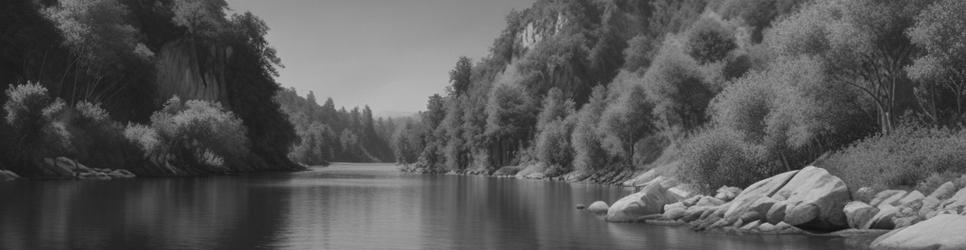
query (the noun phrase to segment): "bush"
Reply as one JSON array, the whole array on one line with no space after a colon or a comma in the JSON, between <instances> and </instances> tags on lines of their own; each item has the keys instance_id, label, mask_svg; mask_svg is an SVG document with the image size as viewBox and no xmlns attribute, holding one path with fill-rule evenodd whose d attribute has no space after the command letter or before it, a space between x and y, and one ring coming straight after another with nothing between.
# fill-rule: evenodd
<instances>
[{"instance_id":1,"label":"bush","mask_svg":"<svg viewBox=\"0 0 966 250\"><path fill-rule=\"evenodd\" d=\"M32 165L43 158L61 156L71 152L70 136L64 123L59 121L63 118L65 104L59 99L51 98L47 93L47 89L36 82L22 85L11 85L6 91L8 99L4 106L6 113L5 120L11 128L15 162L13 168L22 175L36 175L40 174Z\"/></svg>"},{"instance_id":2,"label":"bush","mask_svg":"<svg viewBox=\"0 0 966 250\"><path fill-rule=\"evenodd\" d=\"M954 131L946 129L924 128L912 125L906 125L898 128L890 134L874 136L860 141L849 147L834 154L821 164L833 174L843 179L850 188L871 187L881 189L901 186L914 187L921 185L923 189L929 189L930 183L925 180L934 175L945 175L966 173L966 131Z\"/></svg>"},{"instance_id":3,"label":"bush","mask_svg":"<svg viewBox=\"0 0 966 250\"><path fill-rule=\"evenodd\" d=\"M245 136L246 130L241 121L232 112L224 110L220 104L194 100L183 102L175 96L167 102L163 109L151 116L151 126L133 125L128 127L124 133L127 138L137 144L149 159L153 159L155 164L165 166L172 165L185 173L200 174L245 170L250 167L245 163L249 156L249 142Z\"/></svg>"},{"instance_id":4,"label":"bush","mask_svg":"<svg viewBox=\"0 0 966 250\"><path fill-rule=\"evenodd\" d=\"M763 168L764 164L754 147L743 142L739 134L727 129L719 128L700 132L685 141L681 156L682 162L676 174L681 179L695 184L704 192L711 192L715 188L725 185L730 186L745 187L759 180L775 174Z\"/></svg>"},{"instance_id":5,"label":"bush","mask_svg":"<svg viewBox=\"0 0 966 250\"><path fill-rule=\"evenodd\" d=\"M68 131L71 135L71 144L74 150L76 160L90 167L101 168L120 168L131 169L143 164L142 159L135 144L125 138L124 133L124 126L112 120L107 112L100 105L87 102L80 102L70 111Z\"/></svg>"}]
</instances>

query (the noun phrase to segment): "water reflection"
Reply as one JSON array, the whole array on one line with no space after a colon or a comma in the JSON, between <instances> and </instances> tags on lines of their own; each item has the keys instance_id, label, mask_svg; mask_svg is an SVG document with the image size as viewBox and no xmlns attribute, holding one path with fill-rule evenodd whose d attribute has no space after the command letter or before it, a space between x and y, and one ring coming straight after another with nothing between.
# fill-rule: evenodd
<instances>
[{"instance_id":1,"label":"water reflection","mask_svg":"<svg viewBox=\"0 0 966 250\"><path fill-rule=\"evenodd\" d=\"M0 184L0 249L360 249L443 249L460 248L511 249L568 248L604 249L813 249L844 248L844 239L793 237L739 236L717 234L695 234L686 228L604 223L595 216L573 209L574 204L601 200L614 201L627 192L616 187L460 176L417 176L398 174L391 165L338 165L302 173L179 179L147 179L101 182L96 181L24 182Z\"/></svg>"}]
</instances>

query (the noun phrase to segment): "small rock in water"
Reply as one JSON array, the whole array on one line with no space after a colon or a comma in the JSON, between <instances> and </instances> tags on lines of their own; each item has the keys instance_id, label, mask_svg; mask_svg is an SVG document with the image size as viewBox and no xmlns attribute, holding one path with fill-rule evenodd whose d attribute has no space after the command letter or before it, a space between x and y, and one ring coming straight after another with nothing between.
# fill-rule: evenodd
<instances>
[{"instance_id":1,"label":"small rock in water","mask_svg":"<svg viewBox=\"0 0 966 250\"><path fill-rule=\"evenodd\" d=\"M594 201L587 209L587 210L596 214L606 214L609 207L607 203L602 201Z\"/></svg>"},{"instance_id":2,"label":"small rock in water","mask_svg":"<svg viewBox=\"0 0 966 250\"><path fill-rule=\"evenodd\" d=\"M576 206L577 209L580 210L584 209L587 207L584 204L580 203L579 202Z\"/></svg>"}]
</instances>

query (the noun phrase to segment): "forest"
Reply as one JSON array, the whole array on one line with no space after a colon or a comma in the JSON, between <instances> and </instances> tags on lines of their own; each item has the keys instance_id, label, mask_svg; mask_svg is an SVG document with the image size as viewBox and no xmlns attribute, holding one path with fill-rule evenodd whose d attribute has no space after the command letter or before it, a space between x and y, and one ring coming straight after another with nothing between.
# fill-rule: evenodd
<instances>
[{"instance_id":1,"label":"forest","mask_svg":"<svg viewBox=\"0 0 966 250\"><path fill-rule=\"evenodd\" d=\"M590 1L538 0L532 7L508 14L504 31L493 41L489 55L479 59L459 58L449 73L450 85L443 93L429 96L426 108L414 119L399 123L391 142L397 161L409 171L428 173L526 173L578 182L597 175L654 169L689 182L708 192L722 185L744 187L765 177L811 165L824 167L853 187L902 187L927 188L966 172L966 133L963 129L966 68L966 0L602 0Z\"/></svg>"},{"instance_id":2,"label":"forest","mask_svg":"<svg viewBox=\"0 0 966 250\"><path fill-rule=\"evenodd\" d=\"M269 28L266 23L250 12L234 12L221 0L11 0L3 2L0 14L0 86L5 92L0 97L2 121L0 125L0 169L28 178L100 178L102 174L87 169L122 170L138 176L204 175L257 171L300 170L307 165L324 164L329 161L383 161L392 159L391 151L386 143L391 122L373 121L371 110L336 111L329 106L311 106L291 90L283 90L275 79L282 64L275 50L265 38Z\"/></svg>"},{"instance_id":3,"label":"forest","mask_svg":"<svg viewBox=\"0 0 966 250\"><path fill-rule=\"evenodd\" d=\"M325 165L331 162L391 162L395 159L388 140L395 126L392 118L374 118L372 110L366 105L360 110L358 106L348 111L344 106L337 110L333 98L327 98L322 106L318 104L314 93L310 91L304 98L298 95L294 88L278 92L277 100L281 104L283 113L287 114L290 121L294 126L300 141L293 149L290 154L290 158L298 162L309 165Z\"/></svg>"}]
</instances>

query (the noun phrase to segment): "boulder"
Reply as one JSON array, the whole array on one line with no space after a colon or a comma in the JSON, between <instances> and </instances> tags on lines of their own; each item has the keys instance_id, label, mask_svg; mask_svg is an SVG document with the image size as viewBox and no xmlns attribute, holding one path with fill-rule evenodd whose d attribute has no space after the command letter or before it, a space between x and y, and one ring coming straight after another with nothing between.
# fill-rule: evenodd
<instances>
[{"instance_id":1,"label":"boulder","mask_svg":"<svg viewBox=\"0 0 966 250\"><path fill-rule=\"evenodd\" d=\"M759 212L755 211L749 211L747 212L746 212L741 216L738 218L742 221L748 222L753 221L759 221L764 218Z\"/></svg>"},{"instance_id":2,"label":"boulder","mask_svg":"<svg viewBox=\"0 0 966 250\"><path fill-rule=\"evenodd\" d=\"M741 231L748 232L757 231L762 222L760 221L753 221L749 223L748 223L741 227L740 228Z\"/></svg>"},{"instance_id":3,"label":"boulder","mask_svg":"<svg viewBox=\"0 0 966 250\"><path fill-rule=\"evenodd\" d=\"M704 196L696 202L695 206L716 206L724 204L725 202L717 198L708 196Z\"/></svg>"},{"instance_id":4,"label":"boulder","mask_svg":"<svg viewBox=\"0 0 966 250\"><path fill-rule=\"evenodd\" d=\"M908 191L900 190L885 190L878 193L869 204L877 207L882 204L893 205L890 203L897 201L906 195Z\"/></svg>"},{"instance_id":5,"label":"boulder","mask_svg":"<svg viewBox=\"0 0 966 250\"><path fill-rule=\"evenodd\" d=\"M612 204L607 213L607 220L614 222L630 222L647 215L662 214L664 206L671 203L678 202L673 197L669 197L666 192L668 188L661 185L647 185L640 191L620 199Z\"/></svg>"},{"instance_id":6,"label":"boulder","mask_svg":"<svg viewBox=\"0 0 966 250\"><path fill-rule=\"evenodd\" d=\"M871 249L966 249L966 232L966 216L948 215L938 215L930 219L883 235L874 240L871 244Z\"/></svg>"},{"instance_id":7,"label":"boulder","mask_svg":"<svg viewBox=\"0 0 966 250\"><path fill-rule=\"evenodd\" d=\"M847 222L843 209L845 205L850 199L850 194L846 185L841 179L831 174L825 169L810 166L802 169L783 187L777 192L781 193L786 191L790 194L785 202L790 205L786 208L784 222L800 228L829 231L846 228Z\"/></svg>"},{"instance_id":8,"label":"boulder","mask_svg":"<svg viewBox=\"0 0 966 250\"><path fill-rule=\"evenodd\" d=\"M653 169L652 169L638 175L633 178L622 183L623 186L634 187L638 187L643 186L649 182L661 176Z\"/></svg>"},{"instance_id":9,"label":"boulder","mask_svg":"<svg viewBox=\"0 0 966 250\"><path fill-rule=\"evenodd\" d=\"M897 229L907 227L917 223L923 220L921 216L915 215L908 215L910 216L906 216L899 218L895 218L893 219L893 223Z\"/></svg>"},{"instance_id":10,"label":"boulder","mask_svg":"<svg viewBox=\"0 0 966 250\"><path fill-rule=\"evenodd\" d=\"M955 184L951 182L947 182L941 185L928 196L926 197L932 197L941 200L947 199L953 195L957 190Z\"/></svg>"},{"instance_id":11,"label":"boulder","mask_svg":"<svg viewBox=\"0 0 966 250\"><path fill-rule=\"evenodd\" d=\"M717 191L717 195L716 193L715 198L725 201L730 201L734 199L737 195L741 193L742 189L735 187L721 186Z\"/></svg>"},{"instance_id":12,"label":"boulder","mask_svg":"<svg viewBox=\"0 0 966 250\"><path fill-rule=\"evenodd\" d=\"M795 176L800 172L797 170L783 173L773 176L750 185L731 201L731 206L724 216L726 217L737 218L750 209L751 205L763 197L770 197L773 195Z\"/></svg>"},{"instance_id":13,"label":"boulder","mask_svg":"<svg viewBox=\"0 0 966 250\"><path fill-rule=\"evenodd\" d=\"M758 231L765 232L770 232L775 230L775 225L771 223L761 223L758 228Z\"/></svg>"},{"instance_id":14,"label":"boulder","mask_svg":"<svg viewBox=\"0 0 966 250\"><path fill-rule=\"evenodd\" d=\"M778 201L770 197L762 197L753 203L752 203L748 211L753 211L758 213L764 218L768 213L772 206Z\"/></svg>"},{"instance_id":15,"label":"boulder","mask_svg":"<svg viewBox=\"0 0 966 250\"><path fill-rule=\"evenodd\" d=\"M685 216L687 211L687 207L681 202L677 202L671 204L665 205L664 210L664 217L671 220L676 220L681 218Z\"/></svg>"},{"instance_id":16,"label":"boulder","mask_svg":"<svg viewBox=\"0 0 966 250\"><path fill-rule=\"evenodd\" d=\"M682 185L677 185L679 186L672 187L667 190L667 194L672 197L676 200L681 201L691 198L696 195L694 193L689 191Z\"/></svg>"},{"instance_id":17,"label":"boulder","mask_svg":"<svg viewBox=\"0 0 966 250\"><path fill-rule=\"evenodd\" d=\"M778 201L771 207L765 217L768 222L774 225L779 223L783 221L785 217L785 213L789 204L783 201Z\"/></svg>"},{"instance_id":18,"label":"boulder","mask_svg":"<svg viewBox=\"0 0 966 250\"><path fill-rule=\"evenodd\" d=\"M699 202L699 200L706 196L694 196L687 199L681 201L686 207L690 207L693 206Z\"/></svg>"},{"instance_id":19,"label":"boulder","mask_svg":"<svg viewBox=\"0 0 966 250\"><path fill-rule=\"evenodd\" d=\"M0 182L12 181L20 178L20 176L13 172L8 170L4 170L0 169Z\"/></svg>"},{"instance_id":20,"label":"boulder","mask_svg":"<svg viewBox=\"0 0 966 250\"><path fill-rule=\"evenodd\" d=\"M601 215L607 213L608 209L609 208L607 203L603 201L594 201L588 208L587 206L587 210L595 214Z\"/></svg>"},{"instance_id":21,"label":"boulder","mask_svg":"<svg viewBox=\"0 0 966 250\"><path fill-rule=\"evenodd\" d=\"M686 222L691 222L700 219L703 214L707 211L709 210L713 210L715 208L708 206L691 206L693 207L688 207L686 211L685 210L685 215L681 218L680 219Z\"/></svg>"},{"instance_id":22,"label":"boulder","mask_svg":"<svg viewBox=\"0 0 966 250\"><path fill-rule=\"evenodd\" d=\"M927 217L927 215L932 212L937 211L937 210L941 204L942 201L930 195L922 200L922 205L920 208L918 213L920 217L928 218Z\"/></svg>"},{"instance_id":23,"label":"boulder","mask_svg":"<svg viewBox=\"0 0 966 250\"><path fill-rule=\"evenodd\" d=\"M948 199L943 202L941 206L942 210L955 210L959 211L962 207L966 206L966 188L962 188Z\"/></svg>"},{"instance_id":24,"label":"boulder","mask_svg":"<svg viewBox=\"0 0 966 250\"><path fill-rule=\"evenodd\" d=\"M854 200L856 201L860 201L865 203L869 203L875 198L876 194L875 190L870 187L862 187L857 190L853 196Z\"/></svg>"},{"instance_id":25,"label":"boulder","mask_svg":"<svg viewBox=\"0 0 966 250\"><path fill-rule=\"evenodd\" d=\"M78 178L81 173L91 172L91 169L76 161L65 157L58 157L56 158L46 158L38 165L41 169L41 172L44 177L61 178Z\"/></svg>"},{"instance_id":26,"label":"boulder","mask_svg":"<svg viewBox=\"0 0 966 250\"><path fill-rule=\"evenodd\" d=\"M895 224L894 220L899 213L899 208L888 205L882 204L876 208L879 208L880 210L872 219L867 222L867 226L863 226L863 229L884 229L888 230L895 229Z\"/></svg>"},{"instance_id":27,"label":"boulder","mask_svg":"<svg viewBox=\"0 0 966 250\"><path fill-rule=\"evenodd\" d=\"M910 208L916 210L920 209L923 203L923 199L926 197L921 192L917 191L910 192L904 197L897 202L897 205L904 207Z\"/></svg>"},{"instance_id":28,"label":"boulder","mask_svg":"<svg viewBox=\"0 0 966 250\"><path fill-rule=\"evenodd\" d=\"M124 169L115 169L107 173L110 177L114 179L123 178L134 178L137 176L136 175L128 170Z\"/></svg>"},{"instance_id":29,"label":"boulder","mask_svg":"<svg viewBox=\"0 0 966 250\"><path fill-rule=\"evenodd\" d=\"M879 209L860 201L853 201L846 204L844 208L844 212L848 220L848 224L851 228L862 229L869 229L865 227L868 223L879 211Z\"/></svg>"}]
</instances>

